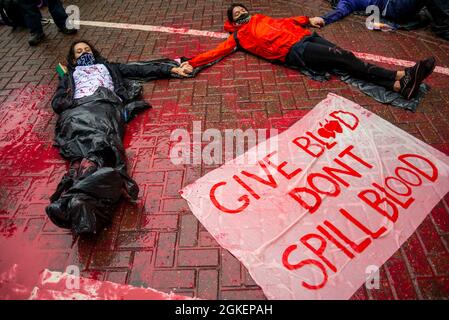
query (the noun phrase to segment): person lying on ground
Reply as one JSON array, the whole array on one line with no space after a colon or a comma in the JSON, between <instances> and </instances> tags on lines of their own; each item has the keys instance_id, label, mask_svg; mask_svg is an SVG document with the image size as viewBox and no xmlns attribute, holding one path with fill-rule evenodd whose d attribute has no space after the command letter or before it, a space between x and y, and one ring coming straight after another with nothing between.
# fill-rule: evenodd
<instances>
[{"instance_id":1,"label":"person lying on ground","mask_svg":"<svg viewBox=\"0 0 449 320\"><path fill-rule=\"evenodd\" d=\"M177 62L167 59L122 64L109 62L87 41L80 40L73 43L70 47L67 59L68 67L60 81L51 103L53 109L58 115L55 131L55 144L64 158L70 161L70 169L62 178L46 209L47 214L53 223L60 227L71 229L75 234L96 233L111 222L115 208L123 194L135 200L139 191L136 182L130 178L127 172L125 151L122 143L126 123L138 112L151 106L140 99L142 88L140 84L130 79L150 80L173 77L186 77L192 68L185 66L181 68Z\"/></svg>"},{"instance_id":2,"label":"person lying on ground","mask_svg":"<svg viewBox=\"0 0 449 320\"><path fill-rule=\"evenodd\" d=\"M426 4L427 0L340 0L335 9L320 17L315 17L317 23L322 27L340 20L354 12L359 11L365 12L369 6L377 6L382 17L388 20L399 23L406 22L415 17L422 9Z\"/></svg>"},{"instance_id":3,"label":"person lying on ground","mask_svg":"<svg viewBox=\"0 0 449 320\"><path fill-rule=\"evenodd\" d=\"M273 62L278 62L291 67L305 67L313 70L326 71L337 69L348 73L352 76L381 86L389 90L397 92L407 99L411 99L417 95L420 85L433 71L435 67L435 58L431 57L418 62L412 67L397 71L386 69L363 61L358 58L350 51L341 48L307 29L306 26L320 27L320 18L310 18L305 16L277 19L261 14L251 15L246 7L242 4L233 4L228 8L227 15L228 19L225 23L224 27L231 35L228 39L214 49L198 55L182 63L181 66L189 66L195 68L211 64L240 49Z\"/></svg>"}]
</instances>

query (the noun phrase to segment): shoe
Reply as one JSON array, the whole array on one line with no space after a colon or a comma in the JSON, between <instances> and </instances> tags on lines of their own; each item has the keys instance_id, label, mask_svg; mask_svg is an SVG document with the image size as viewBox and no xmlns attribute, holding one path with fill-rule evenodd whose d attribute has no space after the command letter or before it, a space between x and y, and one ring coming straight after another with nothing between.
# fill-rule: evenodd
<instances>
[{"instance_id":1,"label":"shoe","mask_svg":"<svg viewBox=\"0 0 449 320\"><path fill-rule=\"evenodd\" d=\"M30 46L35 46L37 45L44 40L45 36L45 34L43 33L32 33L30 37L28 42Z\"/></svg>"},{"instance_id":2,"label":"shoe","mask_svg":"<svg viewBox=\"0 0 449 320\"><path fill-rule=\"evenodd\" d=\"M76 29L69 29L64 26L63 28L59 28L59 31L67 35L76 34L78 30Z\"/></svg>"},{"instance_id":3,"label":"shoe","mask_svg":"<svg viewBox=\"0 0 449 320\"><path fill-rule=\"evenodd\" d=\"M434 57L431 57L424 60L419 61L412 67L405 69L405 73L404 77L400 80L400 84L401 88L400 91L401 95L407 99L411 99L418 93L420 84L432 73L436 65L436 61Z\"/></svg>"}]
</instances>

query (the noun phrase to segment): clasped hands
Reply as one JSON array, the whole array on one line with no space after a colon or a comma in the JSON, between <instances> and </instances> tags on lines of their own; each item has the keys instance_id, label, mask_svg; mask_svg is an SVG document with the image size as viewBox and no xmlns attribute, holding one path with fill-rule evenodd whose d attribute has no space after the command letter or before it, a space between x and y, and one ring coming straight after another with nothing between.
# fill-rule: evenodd
<instances>
[{"instance_id":1,"label":"clasped hands","mask_svg":"<svg viewBox=\"0 0 449 320\"><path fill-rule=\"evenodd\" d=\"M171 73L176 74L182 77L187 77L193 72L193 68L189 63L188 61L184 61L179 67L174 67L171 69Z\"/></svg>"}]
</instances>

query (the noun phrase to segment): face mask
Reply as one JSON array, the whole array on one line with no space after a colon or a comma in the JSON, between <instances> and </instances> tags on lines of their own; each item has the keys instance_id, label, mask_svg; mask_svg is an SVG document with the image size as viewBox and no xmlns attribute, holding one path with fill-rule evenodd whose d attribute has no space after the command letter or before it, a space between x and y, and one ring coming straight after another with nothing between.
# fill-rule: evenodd
<instances>
[{"instance_id":1,"label":"face mask","mask_svg":"<svg viewBox=\"0 0 449 320\"><path fill-rule=\"evenodd\" d=\"M95 59L93 54L91 53L86 53L88 52L84 53L76 60L77 64L77 66L89 66L95 64Z\"/></svg>"},{"instance_id":2,"label":"face mask","mask_svg":"<svg viewBox=\"0 0 449 320\"><path fill-rule=\"evenodd\" d=\"M249 21L251 17L249 13L243 13L239 18L235 20L235 24L239 25L244 24L248 22L249 22Z\"/></svg>"}]
</instances>

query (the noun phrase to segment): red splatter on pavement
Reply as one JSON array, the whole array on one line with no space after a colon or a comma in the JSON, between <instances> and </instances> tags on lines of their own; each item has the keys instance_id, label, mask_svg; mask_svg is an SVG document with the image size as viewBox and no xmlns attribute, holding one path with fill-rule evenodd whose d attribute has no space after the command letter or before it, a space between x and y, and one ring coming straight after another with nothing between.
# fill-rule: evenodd
<instances>
[{"instance_id":1,"label":"red splatter on pavement","mask_svg":"<svg viewBox=\"0 0 449 320\"><path fill-rule=\"evenodd\" d=\"M123 203L118 209L112 225L97 237L73 239L70 233L54 226L47 219L44 209L59 180L66 170L66 164L52 144L56 116L50 108L50 100L58 82L54 68L58 61L63 62L72 38L54 32L43 44L35 48L28 48L26 32L11 33L2 27L0 36L7 58L1 70L0 93L0 243L20 234L28 246L44 263L38 267L63 272L68 265L80 266L81 277L154 288L166 292L174 290L179 294L211 299L264 299L264 294L239 262L217 244L191 213L176 191L196 180L216 166L196 165L174 166L169 159L170 133L174 128L186 128L191 131L192 120L202 120L202 128L238 129L274 127L281 132L303 116L330 92L346 97L445 153L449 153L448 116L449 97L447 75L435 72L428 81L432 88L417 112L411 113L378 103L336 79L323 83L312 81L294 71L274 65L244 53L235 53L192 79L178 80L160 80L144 84L144 98L155 107L139 115L128 125L124 141L131 175L138 183L141 190L136 204ZM363 299L416 297L420 299L448 297L447 279L449 207L449 194L420 230L396 254L396 263L382 266L385 286L379 293L362 287L353 298ZM155 59L166 56L172 58L183 56L190 57L215 47L223 39L156 32L82 26L78 36L90 39L108 60L120 62ZM349 17L338 23L319 30L320 34L343 47L356 52L369 52L378 56L391 56L409 61L435 54L439 66L449 66L447 44L437 39L428 31L385 33L367 32L362 17ZM135 24L160 24L168 27L222 31L224 17L221 6L180 1L184 14L173 16L173 10L157 9L168 6L162 1L147 2L138 0L134 9L118 3L115 12L109 10L108 21ZM317 15L328 9L322 3L299 0L290 6L264 5L264 12L275 12L278 17L306 14ZM99 20L95 12L111 7L107 0L84 3L86 21ZM221 258L211 262L207 255L200 255L193 261L188 255L195 250L217 252ZM439 249L438 254L428 250L429 242ZM387 68L395 65L383 63ZM124 11L133 13L125 16Z\"/></svg>"}]
</instances>

